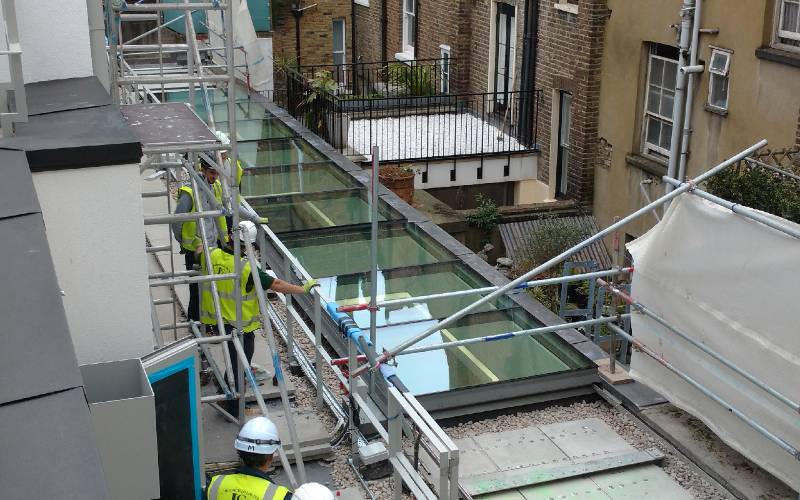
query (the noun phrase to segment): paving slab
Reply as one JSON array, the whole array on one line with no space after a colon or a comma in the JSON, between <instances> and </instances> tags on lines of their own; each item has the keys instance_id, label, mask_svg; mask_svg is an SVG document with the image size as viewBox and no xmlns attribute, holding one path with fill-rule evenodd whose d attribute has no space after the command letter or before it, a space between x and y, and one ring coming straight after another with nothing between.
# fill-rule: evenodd
<instances>
[{"instance_id":1,"label":"paving slab","mask_svg":"<svg viewBox=\"0 0 800 500\"><path fill-rule=\"evenodd\" d=\"M598 474L591 476L591 480L601 488L604 493L614 500L635 500L648 499L679 500L692 500L693 496L670 478L661 468L652 465L632 468L620 471Z\"/></svg>"},{"instance_id":2,"label":"paving slab","mask_svg":"<svg viewBox=\"0 0 800 500\"><path fill-rule=\"evenodd\" d=\"M206 464L238 462L238 455L232 445L240 427L227 421L215 410L207 405L203 405L203 416L204 457ZM331 456L330 438L323 423L318 417L315 410L310 408L293 408L293 414L304 460ZM269 405L269 417L277 426L283 445L288 457L293 460L292 442L289 434L284 412L279 406ZM255 408L247 410L248 419L257 416L261 413Z\"/></svg>"},{"instance_id":3,"label":"paving slab","mask_svg":"<svg viewBox=\"0 0 800 500\"><path fill-rule=\"evenodd\" d=\"M498 468L501 471L542 466L565 461L566 457L565 453L556 446L539 428L533 427L496 433L486 434L475 437L475 440Z\"/></svg>"},{"instance_id":4,"label":"paving slab","mask_svg":"<svg viewBox=\"0 0 800 500\"><path fill-rule=\"evenodd\" d=\"M653 464L660 462L665 456L657 450L639 451L629 444L603 421L596 418L584 419L479 435L456 440L460 453L459 473L461 486L470 494L480 498L503 499L558 498L619 499L636 498L687 498L683 489ZM674 495L653 496L655 492L644 489L648 484L654 484L665 492L677 491ZM628 476L618 475L605 477L613 471L637 470L641 474ZM614 491L626 487L642 495L636 497ZM602 485L592 481L595 477L602 478Z\"/></svg>"},{"instance_id":5,"label":"paving slab","mask_svg":"<svg viewBox=\"0 0 800 500\"><path fill-rule=\"evenodd\" d=\"M576 478L568 480L525 488L518 490L521 497L526 500L557 499L604 500L609 500L612 498L604 492L603 489L590 479L586 478ZM496 500L504 497L492 494L481 497L482 498Z\"/></svg>"},{"instance_id":6,"label":"paving slab","mask_svg":"<svg viewBox=\"0 0 800 500\"><path fill-rule=\"evenodd\" d=\"M567 456L576 462L592 460L637 451L602 420L595 418L540 426L541 431Z\"/></svg>"}]
</instances>

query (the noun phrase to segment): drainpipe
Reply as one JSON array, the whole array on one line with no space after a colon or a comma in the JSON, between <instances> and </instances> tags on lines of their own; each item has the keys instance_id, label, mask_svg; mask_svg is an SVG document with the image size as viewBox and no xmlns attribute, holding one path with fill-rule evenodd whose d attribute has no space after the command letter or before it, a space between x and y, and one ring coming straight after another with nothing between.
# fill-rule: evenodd
<instances>
[{"instance_id":1,"label":"drainpipe","mask_svg":"<svg viewBox=\"0 0 800 500\"><path fill-rule=\"evenodd\" d=\"M695 7L695 0L684 0L680 15L682 19L680 27L679 52L678 69L676 79L676 88L674 97L673 116L673 123L667 176L675 178L677 175L679 154L680 150L681 128L684 112L687 76L684 68L687 64L687 58L691 36L693 12ZM665 192L669 193L674 189L669 183L665 183Z\"/></svg>"},{"instance_id":2,"label":"drainpipe","mask_svg":"<svg viewBox=\"0 0 800 500\"><path fill-rule=\"evenodd\" d=\"M691 71L689 74L685 108L683 120L683 125L679 164L677 174L677 179L684 181L686 174L686 168L688 159L690 136L692 132L691 123L691 118L697 71ZM698 52L699 46L698 42L700 27L703 0L696 0L692 31L690 59L689 65L695 69L698 65Z\"/></svg>"},{"instance_id":3,"label":"drainpipe","mask_svg":"<svg viewBox=\"0 0 800 500\"><path fill-rule=\"evenodd\" d=\"M388 61L388 46L387 35L388 27L387 4L387 0L382 0L381 3L381 61Z\"/></svg>"},{"instance_id":4,"label":"drainpipe","mask_svg":"<svg viewBox=\"0 0 800 500\"><path fill-rule=\"evenodd\" d=\"M303 14L304 9L301 8L301 4L299 2L294 4L291 11L295 19L295 31L296 59L298 68L301 64L301 58L300 25L300 20Z\"/></svg>"},{"instance_id":5,"label":"drainpipe","mask_svg":"<svg viewBox=\"0 0 800 500\"><path fill-rule=\"evenodd\" d=\"M355 64L357 60L356 49L357 28L356 23L356 5L355 0L351 0L351 62Z\"/></svg>"},{"instance_id":6,"label":"drainpipe","mask_svg":"<svg viewBox=\"0 0 800 500\"><path fill-rule=\"evenodd\" d=\"M94 76L96 77L107 91L110 91L110 82L108 64L108 53L106 48L105 35L105 26L102 2L104 0L86 0L91 56Z\"/></svg>"},{"instance_id":7,"label":"drainpipe","mask_svg":"<svg viewBox=\"0 0 800 500\"><path fill-rule=\"evenodd\" d=\"M525 0L525 11L523 43L523 58L520 90L530 92L521 94L519 115L520 125L520 137L525 144L531 146L533 145L533 128L535 93L536 64L538 44L539 0Z\"/></svg>"},{"instance_id":8,"label":"drainpipe","mask_svg":"<svg viewBox=\"0 0 800 500\"><path fill-rule=\"evenodd\" d=\"M355 0L351 0L351 62L353 70L351 72L351 76L352 80L351 84L353 93L356 93L358 88L358 77L359 77L356 65L358 61L357 56L357 37L356 14L356 5ZM345 48L345 54L346 52L346 46Z\"/></svg>"}]
</instances>

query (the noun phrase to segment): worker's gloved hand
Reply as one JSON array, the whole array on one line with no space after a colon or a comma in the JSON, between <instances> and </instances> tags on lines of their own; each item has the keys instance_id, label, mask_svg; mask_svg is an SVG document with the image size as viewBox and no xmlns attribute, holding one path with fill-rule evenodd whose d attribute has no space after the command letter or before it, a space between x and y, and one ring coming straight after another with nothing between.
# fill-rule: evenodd
<instances>
[{"instance_id":1,"label":"worker's gloved hand","mask_svg":"<svg viewBox=\"0 0 800 500\"><path fill-rule=\"evenodd\" d=\"M259 219L259 223L262 224L267 224L269 223L269 219L266 217L260 217Z\"/></svg>"},{"instance_id":2,"label":"worker's gloved hand","mask_svg":"<svg viewBox=\"0 0 800 500\"><path fill-rule=\"evenodd\" d=\"M391 377L396 375L396 368L392 365L386 363L382 363L379 365L379 369L384 378L387 379Z\"/></svg>"},{"instance_id":3,"label":"worker's gloved hand","mask_svg":"<svg viewBox=\"0 0 800 500\"><path fill-rule=\"evenodd\" d=\"M316 280L312 278L304 283L302 287L305 293L310 293L311 289L319 286L319 284Z\"/></svg>"}]
</instances>

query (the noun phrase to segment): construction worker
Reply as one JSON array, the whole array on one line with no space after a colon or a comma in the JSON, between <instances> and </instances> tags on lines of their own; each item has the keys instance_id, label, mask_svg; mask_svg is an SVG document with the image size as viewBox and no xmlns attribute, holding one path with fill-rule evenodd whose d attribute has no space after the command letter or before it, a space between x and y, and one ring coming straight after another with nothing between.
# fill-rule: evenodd
<instances>
[{"instance_id":1,"label":"construction worker","mask_svg":"<svg viewBox=\"0 0 800 500\"><path fill-rule=\"evenodd\" d=\"M180 245L181 251L184 255L186 270L191 272L197 262L196 255L196 250L202 241L202 235L198 221L193 220L184 222L176 222L171 225L173 234ZM207 239L205 243L209 248L217 247L219 239L227 238L227 224L224 216L220 216L211 223L206 219L205 227ZM202 178L207 182L209 189L213 194L218 206L222 206L222 187L218 179L218 172L202 158L200 170ZM196 212L195 197L190 183L179 188L175 214ZM189 302L187 316L190 321L196 321L200 320L199 305L199 289L197 283L189 284ZM212 210L212 205L205 190L201 189L199 195L204 210Z\"/></svg>"},{"instance_id":2,"label":"construction worker","mask_svg":"<svg viewBox=\"0 0 800 500\"><path fill-rule=\"evenodd\" d=\"M242 343L249 365L254 353L255 331L261 327L260 312L253 277L257 275L264 291L271 290L275 292L295 294L309 293L312 288L319 285L313 278L300 286L280 280L259 268L253 273L248 259L243 256L242 263L241 295L242 299ZM225 324L225 334L231 334L236 320L236 297L233 290L234 279L216 281L222 318ZM211 267L215 274L227 274L236 272L232 245L228 244L210 251ZM213 325L217 324L215 308L210 284L206 282L201 285L201 304L200 319L204 324ZM227 343L233 367L234 383L238 393L240 386L237 367L238 356L233 343ZM243 234L246 230L252 241L256 241L257 227L252 221L241 221L240 226L240 239L244 240ZM230 414L238 418L238 401L228 401L227 408ZM202 244L195 251L205 273L206 267L202 252Z\"/></svg>"},{"instance_id":3,"label":"construction worker","mask_svg":"<svg viewBox=\"0 0 800 500\"><path fill-rule=\"evenodd\" d=\"M292 493L285 487L277 485L267 473L271 466L275 453L280 445L280 441L277 428L273 422L266 417L260 416L246 422L233 444L244 464L234 473L213 476L206 489L206 500L287 500L293 498Z\"/></svg>"},{"instance_id":4,"label":"construction worker","mask_svg":"<svg viewBox=\"0 0 800 500\"><path fill-rule=\"evenodd\" d=\"M237 159L237 183L240 194L238 196L240 205L242 200L241 191L241 181L244 171L241 161ZM216 131L215 134L220 143L224 145L230 145L230 139L228 135L221 131ZM229 173L231 170L230 159L227 151L222 151L220 152L223 164ZM249 219L258 218L258 215L242 206L241 208L245 209ZM232 217L228 216L226 219L228 226L232 226Z\"/></svg>"},{"instance_id":5,"label":"construction worker","mask_svg":"<svg viewBox=\"0 0 800 500\"><path fill-rule=\"evenodd\" d=\"M294 492L293 497L294 500L335 500L334 494L326 487L318 483L312 483L306 483L302 485Z\"/></svg>"}]
</instances>

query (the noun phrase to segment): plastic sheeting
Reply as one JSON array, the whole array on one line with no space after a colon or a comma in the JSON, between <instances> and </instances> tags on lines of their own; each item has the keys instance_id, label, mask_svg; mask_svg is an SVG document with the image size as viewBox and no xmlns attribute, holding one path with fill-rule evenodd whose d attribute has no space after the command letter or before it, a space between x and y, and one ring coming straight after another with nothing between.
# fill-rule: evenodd
<instances>
[{"instance_id":1,"label":"plastic sheeting","mask_svg":"<svg viewBox=\"0 0 800 500\"><path fill-rule=\"evenodd\" d=\"M237 74L246 64L249 77L249 84L251 88L259 92L271 93L273 89L273 71L271 50L264 50L271 47L270 43L262 43L267 39L258 39L254 27L252 19L247 3L241 0L232 0L234 16L232 21L234 34L234 46L242 46L243 50L234 49L234 63L237 67ZM223 31L222 14L217 9L208 12L208 20L210 31L209 39L212 45L218 47L224 46L224 41L219 36Z\"/></svg>"},{"instance_id":2,"label":"plastic sheeting","mask_svg":"<svg viewBox=\"0 0 800 500\"><path fill-rule=\"evenodd\" d=\"M795 402L800 401L800 323L797 312L797 295L800 284L800 241L693 195L685 194L674 200L661 222L643 236L628 245L636 266L631 289L634 298L693 338L703 343ZM676 367L771 432L796 448L800 448L800 415L788 406L646 316L634 313L632 320L633 335ZM755 430L722 406L643 353L634 350L630 375L655 389L672 402L700 419L728 444L794 489L800 492L800 461Z\"/></svg>"}]
</instances>

